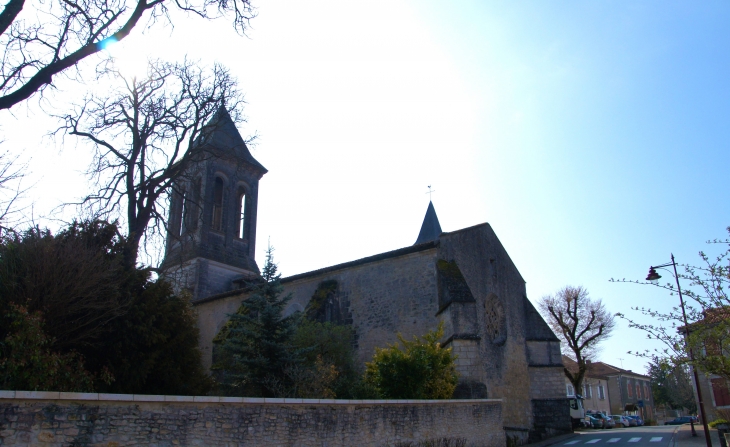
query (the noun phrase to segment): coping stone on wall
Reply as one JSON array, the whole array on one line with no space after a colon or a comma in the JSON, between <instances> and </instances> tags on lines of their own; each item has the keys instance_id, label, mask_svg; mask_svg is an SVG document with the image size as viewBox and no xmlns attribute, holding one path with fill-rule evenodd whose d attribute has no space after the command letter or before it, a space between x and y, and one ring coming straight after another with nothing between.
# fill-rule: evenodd
<instances>
[{"instance_id":1,"label":"coping stone on wall","mask_svg":"<svg viewBox=\"0 0 730 447\"><path fill-rule=\"evenodd\" d=\"M272 398L213 396L186 396L164 395L149 395L61 392L0 390L0 401L4 399L49 400L72 401L102 401L135 402L185 402L218 403L263 404L324 405L346 405L361 404L365 405L384 404L402 405L407 404L463 403L502 402L502 399L470 399L418 400L363 400Z\"/></svg>"}]
</instances>

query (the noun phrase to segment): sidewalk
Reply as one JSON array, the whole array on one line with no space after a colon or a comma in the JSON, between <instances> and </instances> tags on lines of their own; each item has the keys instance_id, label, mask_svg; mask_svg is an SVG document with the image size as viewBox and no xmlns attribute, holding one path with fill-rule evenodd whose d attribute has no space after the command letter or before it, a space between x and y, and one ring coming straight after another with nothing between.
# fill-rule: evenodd
<instances>
[{"instance_id":1,"label":"sidewalk","mask_svg":"<svg viewBox=\"0 0 730 447\"><path fill-rule=\"evenodd\" d=\"M697 433L697 437L692 437L691 432L691 428L689 424L685 424L680 427L676 434L675 438L677 447L706 447L706 442L703 427L701 424L695 424L695 429ZM720 447L720 442L717 430L710 428L710 436L713 447Z\"/></svg>"}]
</instances>

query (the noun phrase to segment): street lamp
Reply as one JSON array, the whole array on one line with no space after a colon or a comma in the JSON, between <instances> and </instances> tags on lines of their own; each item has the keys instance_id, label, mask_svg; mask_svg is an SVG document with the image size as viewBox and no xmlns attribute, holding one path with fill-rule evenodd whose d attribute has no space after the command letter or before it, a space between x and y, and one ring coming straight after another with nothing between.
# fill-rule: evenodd
<instances>
[{"instance_id":1,"label":"street lamp","mask_svg":"<svg viewBox=\"0 0 730 447\"><path fill-rule=\"evenodd\" d=\"M699 378L696 367L694 365L694 357L693 352L689 345L685 336L685 342L690 358L698 400L698 404L702 421L707 447L712 447L712 443L706 418ZM687 320L684 301L681 289L679 282L675 259L671 253L671 263L655 266L651 266L646 280L656 284L661 277L656 271L657 268L664 268L672 265L674 272L674 276L676 283L681 306L685 331L689 334L689 326ZM697 436L692 422L692 432L693 436Z\"/></svg>"}]
</instances>

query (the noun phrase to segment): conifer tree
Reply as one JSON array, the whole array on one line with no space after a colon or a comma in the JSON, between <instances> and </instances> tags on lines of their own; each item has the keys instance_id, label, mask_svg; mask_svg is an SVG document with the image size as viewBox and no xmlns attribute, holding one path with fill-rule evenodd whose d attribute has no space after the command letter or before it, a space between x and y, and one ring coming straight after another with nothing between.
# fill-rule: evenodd
<instances>
[{"instance_id":1,"label":"conifer tree","mask_svg":"<svg viewBox=\"0 0 730 447\"><path fill-rule=\"evenodd\" d=\"M266 261L262 271L262 281L255 285L251 295L243 301L237 313L230 315L230 320L216 339L216 362L212 369L220 371L219 378L222 392L231 395L258 397L284 397L292 388L291 379L287 371L303 363L303 350L294 347L292 341L299 318L299 312L283 318L283 311L292 297L290 294L282 297L282 287L276 265L273 261L273 247L267 249Z\"/></svg>"}]
</instances>

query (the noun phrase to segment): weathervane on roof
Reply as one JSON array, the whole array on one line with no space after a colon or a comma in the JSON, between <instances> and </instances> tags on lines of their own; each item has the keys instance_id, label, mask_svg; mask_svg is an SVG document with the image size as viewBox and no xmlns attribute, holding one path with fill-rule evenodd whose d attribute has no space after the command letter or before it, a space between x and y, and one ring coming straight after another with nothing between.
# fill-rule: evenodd
<instances>
[{"instance_id":1,"label":"weathervane on roof","mask_svg":"<svg viewBox=\"0 0 730 447\"><path fill-rule=\"evenodd\" d=\"M431 189L432 188L431 185L428 185L428 187L429 191L425 194L429 194L429 201L433 201L432 200L431 194L436 191Z\"/></svg>"}]
</instances>

